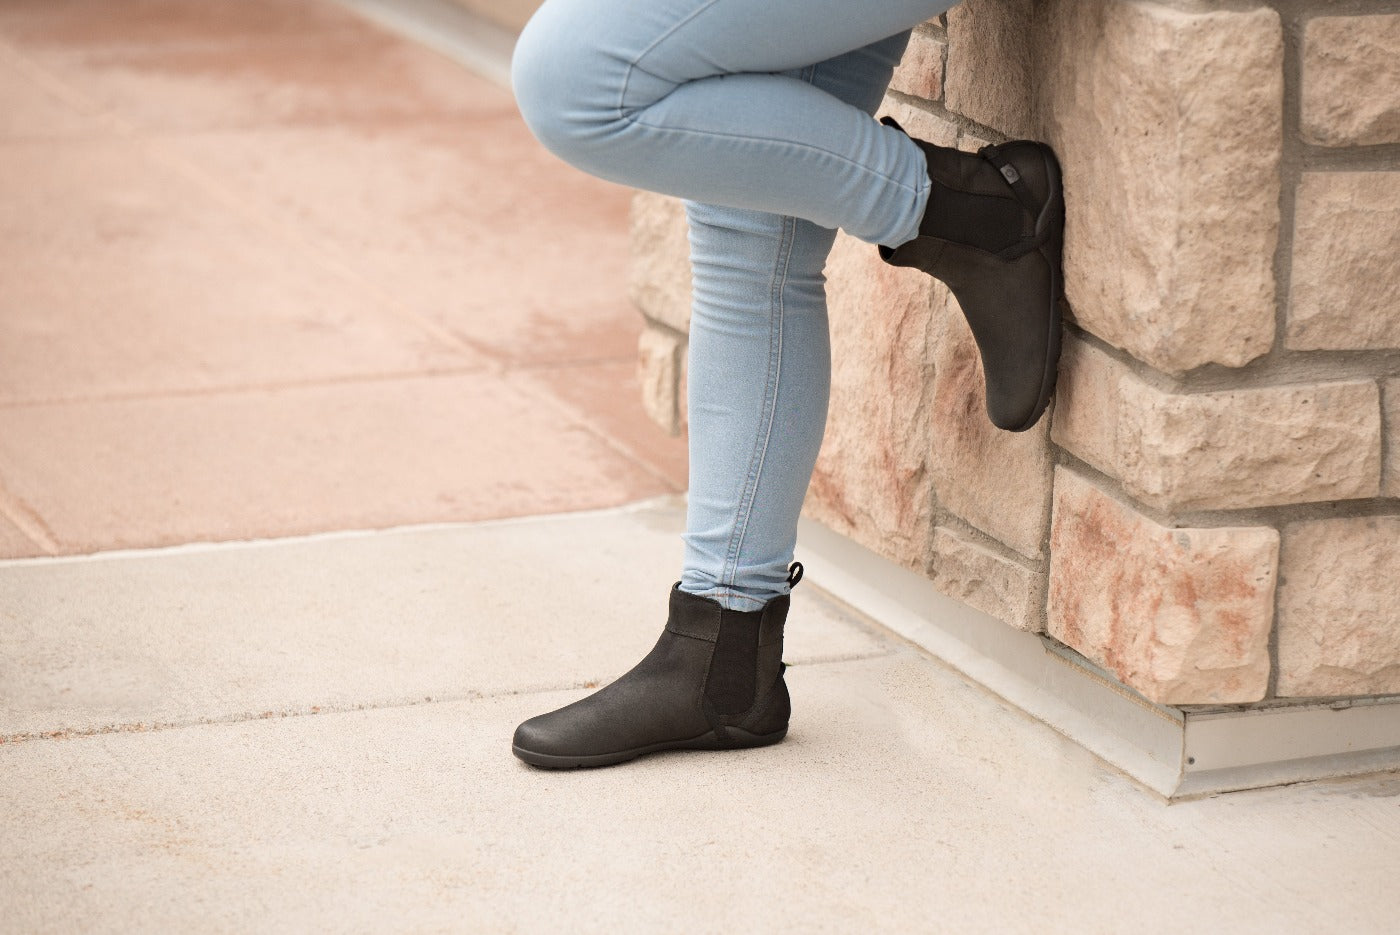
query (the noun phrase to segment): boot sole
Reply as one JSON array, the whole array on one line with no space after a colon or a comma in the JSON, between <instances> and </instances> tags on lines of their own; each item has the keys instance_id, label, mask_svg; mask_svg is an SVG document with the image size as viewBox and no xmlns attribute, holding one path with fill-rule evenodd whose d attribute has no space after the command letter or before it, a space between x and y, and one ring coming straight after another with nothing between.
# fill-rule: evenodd
<instances>
[{"instance_id":1,"label":"boot sole","mask_svg":"<svg viewBox=\"0 0 1400 935\"><path fill-rule=\"evenodd\" d=\"M1050 196L1037 220L1036 235L1042 234L1048 224L1058 223L1060 228L1045 246L1040 248L1050 267L1050 282L1049 299L1051 310L1047 340L1047 356L1037 403L1032 413L1022 425L1006 429L1013 432L1027 431L1038 422L1048 406L1056 385L1061 347L1062 323L1061 305L1064 204L1061 170L1057 159L1050 148L1042 145L1041 150L1049 183Z\"/></svg>"},{"instance_id":2,"label":"boot sole","mask_svg":"<svg viewBox=\"0 0 1400 935\"><path fill-rule=\"evenodd\" d=\"M722 743L714 731L689 739L663 742L608 754L563 756L534 752L513 744L511 749L516 757L533 766L549 769L568 769L602 767L622 763L650 753L676 749L720 750L729 749L745 749L776 744L786 736L787 728L767 735L757 735L730 726L727 731L731 739L729 744Z\"/></svg>"}]
</instances>

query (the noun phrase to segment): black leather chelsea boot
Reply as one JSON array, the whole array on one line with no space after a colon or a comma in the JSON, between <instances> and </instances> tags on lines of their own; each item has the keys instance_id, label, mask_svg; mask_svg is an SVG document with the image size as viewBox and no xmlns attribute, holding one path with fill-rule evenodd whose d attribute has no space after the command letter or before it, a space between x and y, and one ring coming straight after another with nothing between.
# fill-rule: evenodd
<instances>
[{"instance_id":1,"label":"black leather chelsea boot","mask_svg":"<svg viewBox=\"0 0 1400 935\"><path fill-rule=\"evenodd\" d=\"M878 247L881 257L893 265L915 267L946 283L957 298L979 348L986 383L988 416L995 426L1010 431L1024 431L1037 424L1054 391L1060 350L1064 203L1059 164L1051 148L1039 142L1019 141L986 146L974 154L915 140L925 154L932 189L917 238L896 248ZM881 121L902 131L888 116Z\"/></svg>"},{"instance_id":2,"label":"black leather chelsea boot","mask_svg":"<svg viewBox=\"0 0 1400 935\"><path fill-rule=\"evenodd\" d=\"M678 583L671 589L668 621L656 645L640 663L606 687L570 705L525 721L515 731L512 750L517 757L537 767L562 768L608 766L661 750L747 748L777 743L786 735L791 707L782 672L783 628L791 599L787 594L774 599L757 612L728 611L717 602L682 591ZM802 566L794 562L789 573L790 586L801 580Z\"/></svg>"}]
</instances>

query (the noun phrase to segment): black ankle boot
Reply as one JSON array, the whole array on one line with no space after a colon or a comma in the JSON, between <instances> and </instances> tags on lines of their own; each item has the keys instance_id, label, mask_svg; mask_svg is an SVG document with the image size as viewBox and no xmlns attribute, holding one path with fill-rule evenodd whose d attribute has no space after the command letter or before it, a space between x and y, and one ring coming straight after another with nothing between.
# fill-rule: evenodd
<instances>
[{"instance_id":1,"label":"black ankle boot","mask_svg":"<svg viewBox=\"0 0 1400 935\"><path fill-rule=\"evenodd\" d=\"M916 267L946 283L958 300L978 346L986 382L988 415L995 426L1012 431L1026 431L1040 419L1054 390L1060 347L1064 206L1059 165L1051 149L1043 143L1021 141L985 146L976 155L915 140L926 156L932 189L918 237L896 248L879 247L881 257L893 265ZM892 119L881 121L903 131Z\"/></svg>"},{"instance_id":2,"label":"black ankle boot","mask_svg":"<svg viewBox=\"0 0 1400 935\"><path fill-rule=\"evenodd\" d=\"M787 732L790 704L781 661L784 625L790 601L786 594L770 601L761 611L743 612L724 609L718 602L679 590L679 583L671 590L669 618L658 643L638 665L603 689L570 705L525 721L514 732L513 753L534 766L553 768L595 767L620 763L648 753L670 749L718 749L756 747L779 742ZM800 562L790 568L790 586L801 580Z\"/></svg>"}]
</instances>

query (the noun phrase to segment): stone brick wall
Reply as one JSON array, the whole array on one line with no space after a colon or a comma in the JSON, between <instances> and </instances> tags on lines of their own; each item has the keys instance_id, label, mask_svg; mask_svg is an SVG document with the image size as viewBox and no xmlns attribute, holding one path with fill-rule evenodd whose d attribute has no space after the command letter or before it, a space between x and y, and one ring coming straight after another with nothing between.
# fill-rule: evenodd
<instances>
[{"instance_id":1,"label":"stone brick wall","mask_svg":"<svg viewBox=\"0 0 1400 935\"><path fill-rule=\"evenodd\" d=\"M841 235L828 267L834 356L830 423L806 506L807 514L933 580L942 590L1009 623L1063 642L1153 701L1172 705L1239 704L1400 693L1400 233L1400 2L969 0L917 30L883 107L915 135L965 149L1030 134L1054 144L1065 168L1067 333L1058 394L1049 416L1029 434L1004 434L987 425L977 350L950 294L922 274L881 265L872 248ZM635 200L633 297L647 318L640 363L648 412L673 431L683 430L688 283L683 217L675 201L643 193Z\"/></svg>"}]
</instances>

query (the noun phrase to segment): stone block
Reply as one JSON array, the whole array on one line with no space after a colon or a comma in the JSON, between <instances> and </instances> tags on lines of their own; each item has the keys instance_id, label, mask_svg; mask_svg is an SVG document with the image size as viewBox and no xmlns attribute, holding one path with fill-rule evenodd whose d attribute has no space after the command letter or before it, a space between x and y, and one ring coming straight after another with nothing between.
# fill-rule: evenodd
<instances>
[{"instance_id":1,"label":"stone block","mask_svg":"<svg viewBox=\"0 0 1400 935\"><path fill-rule=\"evenodd\" d=\"M688 229L683 203L680 199L640 190L633 196L630 219L630 236L629 297L644 315L683 333L688 332L691 301L691 271L689 261Z\"/></svg>"},{"instance_id":2,"label":"stone block","mask_svg":"<svg viewBox=\"0 0 1400 935\"><path fill-rule=\"evenodd\" d=\"M935 529L932 558L929 570L931 578L940 591L1020 629L1035 632L1042 628L1045 575L995 550L952 528L940 526Z\"/></svg>"},{"instance_id":3,"label":"stone block","mask_svg":"<svg viewBox=\"0 0 1400 935\"><path fill-rule=\"evenodd\" d=\"M1282 115L1282 35L1278 13L1269 8L1192 10L1116 0L1046 0L1036 5L1035 82L1044 137L1056 148L1064 171L1067 212L1065 259L1066 290L1079 325L1157 368L1177 374L1211 362L1238 367L1270 350L1274 336L1275 304L1273 261L1278 236ZM946 96L952 100L957 43L951 38Z\"/></svg>"},{"instance_id":4,"label":"stone block","mask_svg":"<svg viewBox=\"0 0 1400 935\"><path fill-rule=\"evenodd\" d=\"M1278 695L1284 697L1400 693L1400 604L1396 600L1400 571L1400 516L1321 519L1291 524L1284 529L1278 609Z\"/></svg>"},{"instance_id":5,"label":"stone block","mask_svg":"<svg viewBox=\"0 0 1400 935\"><path fill-rule=\"evenodd\" d=\"M935 349L931 409L920 416L931 423L933 484L941 505L972 525L1028 557L1039 558L1048 529L1052 478L1052 459L1049 440L1050 417L1044 418L1030 431L1014 433L996 429L986 415L985 380L976 344L955 299L943 285L935 285L935 311L943 320L937 330L945 336Z\"/></svg>"},{"instance_id":6,"label":"stone block","mask_svg":"<svg viewBox=\"0 0 1400 935\"><path fill-rule=\"evenodd\" d=\"M1383 469L1381 496L1400 497L1400 378L1392 378L1383 382L1384 427L1386 459Z\"/></svg>"},{"instance_id":7,"label":"stone block","mask_svg":"<svg viewBox=\"0 0 1400 935\"><path fill-rule=\"evenodd\" d=\"M1304 29L1302 55L1302 130L1305 141L1326 146L1366 145L1400 142L1400 13L1359 16L1319 17L1309 20Z\"/></svg>"},{"instance_id":8,"label":"stone block","mask_svg":"<svg viewBox=\"0 0 1400 935\"><path fill-rule=\"evenodd\" d=\"M1400 348L1400 245L1400 172L1304 172L1298 189L1286 341L1290 348L1311 350L1380 349Z\"/></svg>"},{"instance_id":9,"label":"stone block","mask_svg":"<svg viewBox=\"0 0 1400 935\"><path fill-rule=\"evenodd\" d=\"M1053 440L1094 467L1120 480L1131 495L1161 510L1232 509L1371 497L1379 494L1381 462L1379 389L1373 380L1325 382L1190 394L1171 393L1143 381L1130 367L1082 341L1070 339L1064 348L1052 432Z\"/></svg>"},{"instance_id":10,"label":"stone block","mask_svg":"<svg viewBox=\"0 0 1400 935\"><path fill-rule=\"evenodd\" d=\"M878 259L875 248L839 234L827 267L833 358L831 394L826 432L804 508L807 514L904 566L922 572L926 567L935 523L931 463L934 444L929 413L932 404L934 350L942 339L943 316L934 314L933 280L917 271L889 266Z\"/></svg>"},{"instance_id":11,"label":"stone block","mask_svg":"<svg viewBox=\"0 0 1400 935\"><path fill-rule=\"evenodd\" d=\"M1268 646L1279 552L1278 531L1263 527L1173 528L1160 525L1066 468L1056 470L1046 632L1107 670L1152 701L1163 704L1245 703L1260 700L1266 693L1270 668Z\"/></svg>"},{"instance_id":12,"label":"stone block","mask_svg":"<svg viewBox=\"0 0 1400 935\"><path fill-rule=\"evenodd\" d=\"M1013 137L1026 137L1032 134L1031 38L1033 27L1033 0L965 0L947 13L947 69L944 81L945 103L948 109Z\"/></svg>"},{"instance_id":13,"label":"stone block","mask_svg":"<svg viewBox=\"0 0 1400 935\"><path fill-rule=\"evenodd\" d=\"M959 135L957 142L957 148L965 152L977 152L981 148L995 142L983 136L963 130Z\"/></svg>"},{"instance_id":14,"label":"stone block","mask_svg":"<svg viewBox=\"0 0 1400 935\"><path fill-rule=\"evenodd\" d=\"M671 435L679 435L683 422L681 415L681 370L686 348L685 343L671 331L649 324L639 337L638 356L638 378L641 386L643 407L649 417Z\"/></svg>"},{"instance_id":15,"label":"stone block","mask_svg":"<svg viewBox=\"0 0 1400 935\"><path fill-rule=\"evenodd\" d=\"M921 29L912 34L908 48L890 83L890 90L929 100L938 100L942 96L944 64L946 45L943 39Z\"/></svg>"},{"instance_id":16,"label":"stone block","mask_svg":"<svg viewBox=\"0 0 1400 935\"><path fill-rule=\"evenodd\" d=\"M891 116L911 136L941 146L955 146L958 133L958 126L946 118L892 97L886 97L876 116Z\"/></svg>"}]
</instances>

